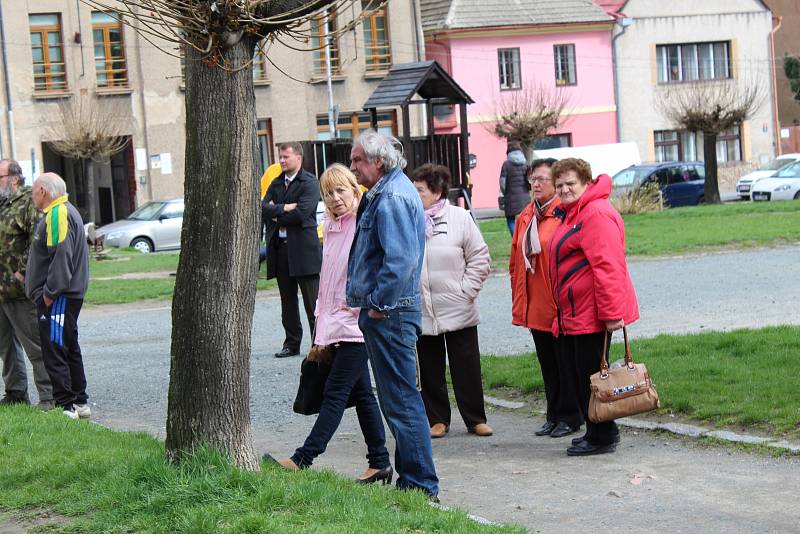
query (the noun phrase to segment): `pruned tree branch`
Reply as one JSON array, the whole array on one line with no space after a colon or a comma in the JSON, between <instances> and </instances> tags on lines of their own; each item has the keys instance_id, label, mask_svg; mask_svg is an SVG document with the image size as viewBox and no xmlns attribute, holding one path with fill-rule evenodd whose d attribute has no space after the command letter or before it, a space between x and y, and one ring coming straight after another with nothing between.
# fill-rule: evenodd
<instances>
[{"instance_id":1,"label":"pruned tree branch","mask_svg":"<svg viewBox=\"0 0 800 534\"><path fill-rule=\"evenodd\" d=\"M109 101L100 99L88 94L84 94L74 99L64 100L58 103L58 121L48 128L48 136L53 140L48 142L52 148L61 155L78 160L106 161L112 156L123 150L129 141L122 128L128 122L121 107Z\"/></svg>"},{"instance_id":2,"label":"pruned tree branch","mask_svg":"<svg viewBox=\"0 0 800 534\"><path fill-rule=\"evenodd\" d=\"M740 124L758 110L764 102L767 94L761 83L733 80L724 80L706 81L664 86L656 96L656 106L663 116L680 129L695 132L711 132L718 133Z\"/></svg>"},{"instance_id":3,"label":"pruned tree branch","mask_svg":"<svg viewBox=\"0 0 800 534\"><path fill-rule=\"evenodd\" d=\"M240 65L227 65L222 58L221 50L233 45L248 34L259 40L266 39L275 40L280 35L288 35L306 46L289 48L302 51L312 51L324 48L325 42L310 48L311 33L307 23L318 16L323 8L335 14L357 5L360 15L329 33L328 38L335 40L352 29L364 18L387 4L388 0L370 0L365 9L361 10L361 0L80 0L91 8L118 14L120 22L130 25L152 44L167 54L180 56L158 42L196 49L205 63L235 72L251 66L252 60Z\"/></svg>"},{"instance_id":4,"label":"pruned tree branch","mask_svg":"<svg viewBox=\"0 0 800 534\"><path fill-rule=\"evenodd\" d=\"M551 131L555 130L562 124L565 110L569 103L569 95L560 88L550 88L539 84L527 85L522 89L509 94L507 98L499 100L496 111L497 121L487 126L487 131L499 138L519 142L527 149L529 158L533 146L536 142L546 137Z\"/></svg>"}]
</instances>

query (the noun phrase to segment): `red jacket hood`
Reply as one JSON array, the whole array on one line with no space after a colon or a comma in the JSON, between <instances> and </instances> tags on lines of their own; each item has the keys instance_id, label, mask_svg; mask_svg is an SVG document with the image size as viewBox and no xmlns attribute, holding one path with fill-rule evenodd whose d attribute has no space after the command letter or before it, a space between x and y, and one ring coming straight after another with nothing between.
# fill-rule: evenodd
<instances>
[{"instance_id":1,"label":"red jacket hood","mask_svg":"<svg viewBox=\"0 0 800 534\"><path fill-rule=\"evenodd\" d=\"M578 201L567 205L561 205L567 214L571 214L574 210L577 214L589 203L598 199L608 199L612 191L612 181L610 176L606 174L601 174L592 181Z\"/></svg>"}]
</instances>

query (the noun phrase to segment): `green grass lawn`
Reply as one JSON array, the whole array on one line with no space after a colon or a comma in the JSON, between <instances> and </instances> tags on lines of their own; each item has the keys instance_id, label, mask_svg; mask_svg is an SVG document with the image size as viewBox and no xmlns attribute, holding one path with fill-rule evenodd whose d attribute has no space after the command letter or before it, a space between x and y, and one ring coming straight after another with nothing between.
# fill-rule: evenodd
<instances>
[{"instance_id":1,"label":"green grass lawn","mask_svg":"<svg viewBox=\"0 0 800 534\"><path fill-rule=\"evenodd\" d=\"M752 330L739 330L727 333L716 332L683 336L663 335L650 339L632 341L633 359L645 362L660 396L662 412L678 414L720 425L753 425L762 430L796 437L800 436L800 389L796 386L800 372L800 327L783 326ZM505 387L543 397L543 386L540 370L534 354L510 357L488 356L482 358L482 372L487 389ZM611 360L622 358L621 345L613 345Z\"/></svg>"},{"instance_id":2,"label":"green grass lawn","mask_svg":"<svg viewBox=\"0 0 800 534\"><path fill-rule=\"evenodd\" d=\"M175 277L169 276L154 278L102 279L103 278L138 273L170 272L176 273L179 256L178 252L162 252L150 254L144 254L128 249L108 249L106 259L97 260L93 255L90 260L90 282L85 301L86 305L121 304L145 300L171 300L174 291ZM257 290L269 290L277 287L276 281L259 278L257 282ZM265 267L263 265L259 276L263 276Z\"/></svg>"},{"instance_id":3,"label":"green grass lawn","mask_svg":"<svg viewBox=\"0 0 800 534\"><path fill-rule=\"evenodd\" d=\"M179 253L170 251L147 254L143 254L132 249L125 249L107 248L105 259L97 260L93 255L90 266L90 274L92 278L116 276L129 273L166 271L175 272L178 264Z\"/></svg>"},{"instance_id":4,"label":"green grass lawn","mask_svg":"<svg viewBox=\"0 0 800 534\"><path fill-rule=\"evenodd\" d=\"M523 528L480 526L460 511L443 511L430 506L422 492L402 492L388 487L364 487L324 469L290 473L265 464L261 472L242 472L212 450L201 450L178 467L165 462L163 443L143 433L116 432L85 422L68 420L58 412L41 413L32 408L15 406L0 408L0 481L0 512L52 511L68 517L57 524L40 526L38 531L96 533L126 532L187 533L316 532L325 533L356 532L524 532Z\"/></svg>"},{"instance_id":5,"label":"green grass lawn","mask_svg":"<svg viewBox=\"0 0 800 534\"><path fill-rule=\"evenodd\" d=\"M800 241L800 201L749 203L748 202L669 209L663 211L625 216L627 254L634 256L656 256L730 247L745 247L794 242ZM480 222L480 227L490 249L494 268L507 269L510 246L510 238L504 219L494 219Z\"/></svg>"}]
</instances>

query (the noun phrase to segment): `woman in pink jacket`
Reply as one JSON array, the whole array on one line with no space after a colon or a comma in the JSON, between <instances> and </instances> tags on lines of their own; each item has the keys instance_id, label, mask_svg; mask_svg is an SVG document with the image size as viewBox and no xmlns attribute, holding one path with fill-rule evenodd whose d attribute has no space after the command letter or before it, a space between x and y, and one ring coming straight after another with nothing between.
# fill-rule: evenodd
<instances>
[{"instance_id":1,"label":"woman in pink jacket","mask_svg":"<svg viewBox=\"0 0 800 534\"><path fill-rule=\"evenodd\" d=\"M354 401L360 426L368 449L367 457L369 468L356 480L361 483L382 482L386 484L391 483L393 473L385 443L385 433L379 406L373 394L368 367L368 358L362 334L358 326L359 309L347 308L345 296L348 259L356 228L356 213L362 193L353 174L343 165L333 164L320 177L321 195L326 207L326 217L323 228L324 246L319 290L315 313L316 325L315 345L330 345L333 355L330 373L325 385L320 413L303 446L297 449L292 457L277 461L285 468L295 470L310 467L314 459L324 452L340 423L350 398Z\"/></svg>"},{"instance_id":2,"label":"woman in pink jacket","mask_svg":"<svg viewBox=\"0 0 800 534\"><path fill-rule=\"evenodd\" d=\"M421 391L433 438L442 438L449 430L451 415L445 375L445 358L449 361L450 370L457 406L469 433L487 437L494 431L487 425L483 397L477 326L480 320L477 297L490 270L490 259L488 247L472 217L466 210L450 204L447 199L451 175L447 168L440 165L427 164L416 169L411 178L420 196L425 210L426 230L425 254L420 279L422 314L422 333L417 343L420 372Z\"/></svg>"},{"instance_id":3,"label":"woman in pink jacket","mask_svg":"<svg viewBox=\"0 0 800 534\"><path fill-rule=\"evenodd\" d=\"M638 304L626 264L624 224L619 214L608 201L612 183L610 177L604 174L592 179L590 164L580 159L570 158L557 162L551 169L565 218L550 241L550 276L557 313L552 326L559 358L565 363L565 371L572 374L571 380L586 424L586 435L573 440L566 453L571 456L581 456L613 452L620 438L616 422L592 423L588 418L590 376L599 370L601 354L612 332L639 319Z\"/></svg>"}]
</instances>

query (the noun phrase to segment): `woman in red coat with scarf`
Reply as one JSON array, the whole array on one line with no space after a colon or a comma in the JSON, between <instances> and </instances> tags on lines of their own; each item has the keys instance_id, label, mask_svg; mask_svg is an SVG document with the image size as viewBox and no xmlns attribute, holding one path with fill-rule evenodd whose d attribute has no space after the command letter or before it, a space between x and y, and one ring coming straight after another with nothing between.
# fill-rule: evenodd
<instances>
[{"instance_id":1,"label":"woman in red coat with scarf","mask_svg":"<svg viewBox=\"0 0 800 534\"><path fill-rule=\"evenodd\" d=\"M620 439L616 422L592 423L588 418L590 376L599 370L601 354L612 332L639 319L638 304L626 263L624 225L619 214L608 201L612 185L610 177L604 174L592 179L589 163L579 159L569 158L555 163L552 172L564 214L564 221L553 236L550 245L550 269L553 293L557 308L553 329L560 360L573 363L569 368L586 425L586 435L575 439L566 452L572 457L613 452Z\"/></svg>"}]
</instances>

